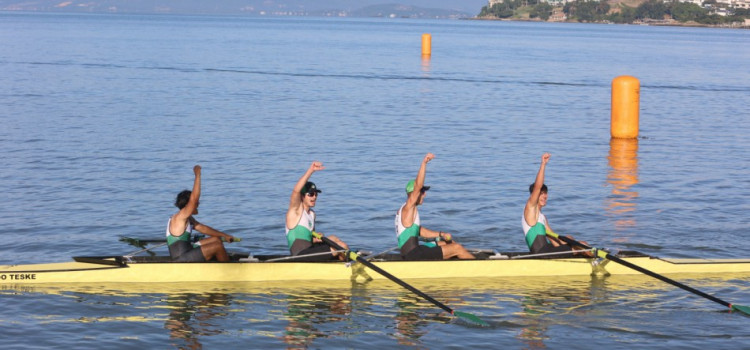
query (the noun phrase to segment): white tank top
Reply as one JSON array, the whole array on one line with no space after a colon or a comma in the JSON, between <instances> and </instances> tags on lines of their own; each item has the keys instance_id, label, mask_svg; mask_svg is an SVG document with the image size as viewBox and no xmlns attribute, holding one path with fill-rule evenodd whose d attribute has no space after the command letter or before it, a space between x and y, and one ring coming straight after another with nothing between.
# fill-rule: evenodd
<instances>
[{"instance_id":1,"label":"white tank top","mask_svg":"<svg viewBox=\"0 0 750 350\"><path fill-rule=\"evenodd\" d=\"M302 210L302 214L300 217L299 221L295 227L302 226L306 228L310 231L314 231L315 219L315 212L311 210L308 211ZM290 230L285 223L285 231L287 235Z\"/></svg>"},{"instance_id":2,"label":"white tank top","mask_svg":"<svg viewBox=\"0 0 750 350\"><path fill-rule=\"evenodd\" d=\"M190 220L188 220L187 223L185 230L186 231L176 237L182 236L185 232L192 234L193 229L193 225L190 222ZM168 237L171 235L170 230L171 220L171 216L168 221L167 227L166 230L166 236Z\"/></svg>"},{"instance_id":3,"label":"white tank top","mask_svg":"<svg viewBox=\"0 0 750 350\"><path fill-rule=\"evenodd\" d=\"M406 230L406 227L403 226L401 218L401 214L403 209L404 203L397 212L397 214L395 218L395 223L396 235L398 238L402 232ZM417 209L415 206L415 217L413 223L421 226L419 214Z\"/></svg>"},{"instance_id":4,"label":"white tank top","mask_svg":"<svg viewBox=\"0 0 750 350\"><path fill-rule=\"evenodd\" d=\"M522 218L521 218L524 235L526 235L531 228L531 226L526 222L525 217L522 213ZM545 227L547 227L547 220L545 215L541 212L539 212L537 222L540 223L544 224Z\"/></svg>"}]
</instances>

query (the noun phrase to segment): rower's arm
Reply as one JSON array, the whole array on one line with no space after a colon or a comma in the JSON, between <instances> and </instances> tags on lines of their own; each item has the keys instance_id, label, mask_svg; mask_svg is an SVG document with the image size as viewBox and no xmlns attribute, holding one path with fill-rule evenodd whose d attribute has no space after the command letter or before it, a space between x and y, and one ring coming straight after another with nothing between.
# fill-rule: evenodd
<instances>
[{"instance_id":1,"label":"rower's arm","mask_svg":"<svg viewBox=\"0 0 750 350\"><path fill-rule=\"evenodd\" d=\"M551 227L548 220L545 220L544 222L545 228L545 232L546 230L548 240L552 243L552 245L556 247L562 245L566 245L567 243L558 238L556 234L551 234L549 233L554 233L554 231Z\"/></svg>"},{"instance_id":2,"label":"rower's arm","mask_svg":"<svg viewBox=\"0 0 750 350\"><path fill-rule=\"evenodd\" d=\"M414 186L414 190L411 194L414 195L415 199L417 198L422 187L424 186L426 174L426 167L428 162L435 158L434 154L428 152L424 157L417 175ZM412 196L410 195L410 199Z\"/></svg>"},{"instance_id":3,"label":"rower's arm","mask_svg":"<svg viewBox=\"0 0 750 350\"><path fill-rule=\"evenodd\" d=\"M420 236L427 238L437 238L435 237L445 238L451 236L449 233L442 231L435 231L424 227L420 227Z\"/></svg>"},{"instance_id":4,"label":"rower's arm","mask_svg":"<svg viewBox=\"0 0 750 350\"><path fill-rule=\"evenodd\" d=\"M300 193L307 182L314 172L326 169L320 161L314 161L307 170L296 183L290 196L289 206L286 217L286 227L290 229L294 228L299 221L301 213L301 207L302 197L304 194Z\"/></svg>"},{"instance_id":5,"label":"rower's arm","mask_svg":"<svg viewBox=\"0 0 750 350\"><path fill-rule=\"evenodd\" d=\"M426 175L426 164L434 158L434 154L430 153L427 153L424 158L421 164L416 178L414 183L414 187L412 192L408 194L406 203L402 209L401 216L402 222L401 224L405 227L410 227L413 223L414 214L421 192L421 188L423 187Z\"/></svg>"},{"instance_id":6,"label":"rower's arm","mask_svg":"<svg viewBox=\"0 0 750 350\"><path fill-rule=\"evenodd\" d=\"M170 220L170 225L169 229L170 233L179 232L180 234L185 231L185 227L188 220L190 220L192 214L199 204L201 181L201 168L199 165L195 165L193 169L195 176L193 188L187 204L174 215L172 220Z\"/></svg>"},{"instance_id":7,"label":"rower's arm","mask_svg":"<svg viewBox=\"0 0 750 350\"><path fill-rule=\"evenodd\" d=\"M528 226L532 226L537 223L539 210L538 206L539 198L541 194L541 190L544 183L546 165L550 158L549 153L543 153L542 160L534 184L533 188L526 203L524 210L524 217Z\"/></svg>"},{"instance_id":8,"label":"rower's arm","mask_svg":"<svg viewBox=\"0 0 750 350\"><path fill-rule=\"evenodd\" d=\"M232 242L234 237L230 235L215 229L207 225L205 225L197 221L193 220L194 229L204 234L217 237L224 237L227 241Z\"/></svg>"},{"instance_id":9,"label":"rower's arm","mask_svg":"<svg viewBox=\"0 0 750 350\"><path fill-rule=\"evenodd\" d=\"M415 208L425 182L426 173L426 169L427 163L431 161L435 156L431 153L427 153L423 159L418 172L417 176L414 182L414 187L412 192L408 194L406 205L404 209L405 213L403 214L412 214L405 211L411 212L413 208ZM403 215L406 217L411 217L411 215ZM408 227L412 225L404 225Z\"/></svg>"},{"instance_id":10,"label":"rower's arm","mask_svg":"<svg viewBox=\"0 0 750 350\"><path fill-rule=\"evenodd\" d=\"M549 221L545 221L545 232L546 230L548 240L556 247L562 245L566 245L569 244L565 242L559 238L557 236L552 229L548 222ZM570 236L569 236L568 237L572 239L574 238ZM554 234L549 234L552 233Z\"/></svg>"},{"instance_id":11,"label":"rower's arm","mask_svg":"<svg viewBox=\"0 0 750 350\"><path fill-rule=\"evenodd\" d=\"M198 205L201 192L201 169L200 165L195 165L193 169L195 175L193 187L189 200L186 206L179 211L178 218L179 218L184 220L191 216Z\"/></svg>"}]
</instances>

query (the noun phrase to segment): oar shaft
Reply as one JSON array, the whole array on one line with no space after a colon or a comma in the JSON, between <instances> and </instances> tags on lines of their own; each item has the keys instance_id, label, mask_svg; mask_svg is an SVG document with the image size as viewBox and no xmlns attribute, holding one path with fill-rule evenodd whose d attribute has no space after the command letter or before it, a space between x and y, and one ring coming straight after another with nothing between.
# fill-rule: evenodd
<instances>
[{"instance_id":1,"label":"oar shaft","mask_svg":"<svg viewBox=\"0 0 750 350\"><path fill-rule=\"evenodd\" d=\"M645 274L690 292L703 297L725 306L731 308L732 304L716 297L703 292L681 283L636 265L617 257L612 255L613 254L605 253L605 258L616 262L620 264Z\"/></svg>"},{"instance_id":2,"label":"oar shaft","mask_svg":"<svg viewBox=\"0 0 750 350\"><path fill-rule=\"evenodd\" d=\"M387 272L353 252L349 251L349 258L358 262L375 271L396 283L446 311L452 314L455 312L452 309L412 286ZM337 250L343 250L342 247L327 237L321 236L320 238L327 244Z\"/></svg>"},{"instance_id":3,"label":"oar shaft","mask_svg":"<svg viewBox=\"0 0 750 350\"><path fill-rule=\"evenodd\" d=\"M618 263L627 267L675 286L682 289L703 297L727 307L731 308L732 304L716 297L703 292L681 283L629 262L604 251L598 249L597 253L598 257L604 258ZM554 237L558 238L569 244L578 246L587 249L592 249L592 247L567 237L554 234Z\"/></svg>"}]
</instances>

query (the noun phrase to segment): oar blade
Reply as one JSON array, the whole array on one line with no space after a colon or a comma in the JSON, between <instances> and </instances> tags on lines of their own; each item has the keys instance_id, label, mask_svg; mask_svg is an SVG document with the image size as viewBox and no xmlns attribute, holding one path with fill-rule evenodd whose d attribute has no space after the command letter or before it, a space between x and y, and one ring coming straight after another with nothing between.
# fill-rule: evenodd
<instances>
[{"instance_id":1,"label":"oar blade","mask_svg":"<svg viewBox=\"0 0 750 350\"><path fill-rule=\"evenodd\" d=\"M122 237L118 240L120 241L139 248L145 248L147 243L145 242L141 242L139 239L135 238L126 237Z\"/></svg>"},{"instance_id":2,"label":"oar blade","mask_svg":"<svg viewBox=\"0 0 750 350\"><path fill-rule=\"evenodd\" d=\"M453 315L464 321L476 326L485 327L489 327L490 325L486 322L479 318L478 316L468 313L454 310Z\"/></svg>"},{"instance_id":3,"label":"oar blade","mask_svg":"<svg viewBox=\"0 0 750 350\"><path fill-rule=\"evenodd\" d=\"M731 307L732 312L733 311L737 311L746 315L750 316L750 306L738 305L734 305L734 303Z\"/></svg>"}]
</instances>

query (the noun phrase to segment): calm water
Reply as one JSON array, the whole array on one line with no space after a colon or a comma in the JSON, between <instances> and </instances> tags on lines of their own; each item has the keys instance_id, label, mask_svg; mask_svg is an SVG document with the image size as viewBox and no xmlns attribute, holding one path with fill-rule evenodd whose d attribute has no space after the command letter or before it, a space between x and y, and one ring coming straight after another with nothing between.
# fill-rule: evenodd
<instances>
[{"instance_id":1,"label":"calm water","mask_svg":"<svg viewBox=\"0 0 750 350\"><path fill-rule=\"evenodd\" d=\"M614 250L634 250L665 257L748 257L742 245L750 236L749 138L744 128L750 121L750 32L738 30L496 22L347 19L0 14L0 147L2 154L0 223L6 239L0 250L0 264L69 261L71 256L126 253L136 249L118 241L119 237L161 238L177 192L192 186L192 165L204 166L200 221L244 239L231 249L256 253L284 253L283 218L291 187L314 159L327 166L312 178L323 191L316 208L321 232L339 235L352 246L377 252L394 246L393 215L403 200L403 184L414 176L426 151L438 156L428 166L427 183L433 186L421 211L424 226L451 232L467 246L511 251L525 249L520 226L521 211L543 151L553 154L546 174L551 198L545 211L554 229ZM750 341L746 317L727 313L718 305L644 276L608 278L413 281L414 285L454 308L477 314L493 325L487 329L473 328L449 318L438 309L386 281L364 285L304 283L288 284L45 286L1 289L0 337L4 348L94 347L227 348L458 348L488 346L494 348L735 348ZM633 75L641 80L641 133L638 142L609 143L610 83L618 75ZM750 276L683 277L678 279L728 301L750 305ZM433 56L427 61L420 57L421 33L432 33Z\"/></svg>"}]
</instances>

